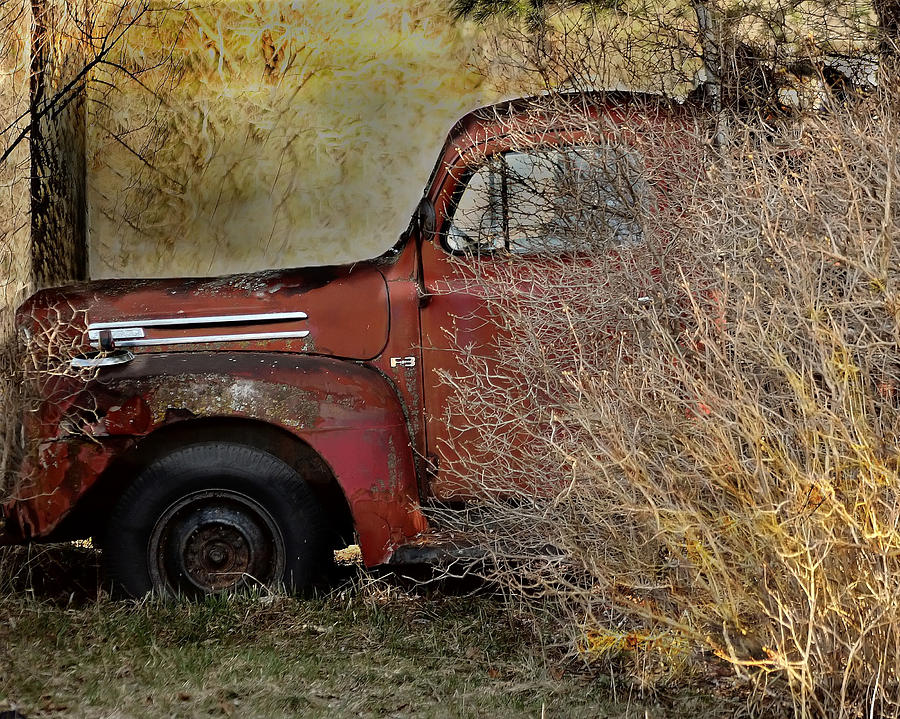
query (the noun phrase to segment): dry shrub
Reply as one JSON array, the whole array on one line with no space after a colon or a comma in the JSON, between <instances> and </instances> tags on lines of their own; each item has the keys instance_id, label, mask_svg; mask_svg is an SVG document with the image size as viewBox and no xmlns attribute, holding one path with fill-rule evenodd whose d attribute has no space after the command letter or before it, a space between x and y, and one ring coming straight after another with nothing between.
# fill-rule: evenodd
<instances>
[{"instance_id":1,"label":"dry shrub","mask_svg":"<svg viewBox=\"0 0 900 719\"><path fill-rule=\"evenodd\" d=\"M514 95L547 88L598 88L654 92L683 97L693 90L702 72L700 40L694 13L690 3L668 2L646 3L639 0L626 0L613 9L589 3L548 4L537 28L528 19L517 16L487 19L475 18L487 24L481 55L474 60L485 75Z\"/></svg>"},{"instance_id":2,"label":"dry shrub","mask_svg":"<svg viewBox=\"0 0 900 719\"><path fill-rule=\"evenodd\" d=\"M854 0L771 0L764 3L747 3L740 0L707 0L696 2L621 0L615 3L528 1L510 4L494 0L453 0L457 12L487 25L486 49L476 63L496 84L521 91L525 88L623 90L657 93L683 99L702 86L712 106L754 108L773 102L808 108L823 101L823 83L870 84L876 71L879 34L878 17L871 3Z\"/></svg>"},{"instance_id":3,"label":"dry shrub","mask_svg":"<svg viewBox=\"0 0 900 719\"><path fill-rule=\"evenodd\" d=\"M485 498L461 514L443 511L439 520L463 529L491 550L495 577L515 594L552 607L579 647L598 653L666 638L669 647L683 643L726 659L737 673L782 694L797 716L894 716L900 713L900 522L897 433L900 428L900 242L900 96L895 85L821 113L775 123L730 117L728 142L713 154L693 121L630 134L593 123L593 131L641 150L640 182L605 159L594 164L618 188L615 202L584 191L585 168L573 183L542 184L549 206L535 211L535 223L557 243L525 254L500 250L485 262L471 253L458 261L501 329L494 347L472 347L459 338L460 370L445 377L457 390L446 415L453 428L462 460L443 465L466 487L477 477ZM629 203L642 241L622 241L607 213ZM645 182L644 203L632 202L639 183Z\"/></svg>"},{"instance_id":4,"label":"dry shrub","mask_svg":"<svg viewBox=\"0 0 900 719\"><path fill-rule=\"evenodd\" d=\"M79 418L66 425L65 432L70 437L81 435L92 440L92 425L99 419L92 399L81 394L86 383L95 378L98 371L97 367L82 367L72 362L73 358L82 356L79 333L72 330L84 312L62 304L39 321L32 316L21 326L14 326L14 312L8 307L0 316L3 333L0 337L0 409L2 413L0 424L0 503L12 499L27 499L37 492L45 491L41 481L50 461L41 451L42 434L40 427L48 410L67 409Z\"/></svg>"}]
</instances>

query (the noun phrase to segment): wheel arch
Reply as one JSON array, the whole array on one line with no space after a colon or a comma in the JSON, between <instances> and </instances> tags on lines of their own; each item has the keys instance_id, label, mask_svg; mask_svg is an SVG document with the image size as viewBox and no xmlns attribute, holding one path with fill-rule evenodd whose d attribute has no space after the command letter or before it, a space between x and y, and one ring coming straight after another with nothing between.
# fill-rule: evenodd
<instances>
[{"instance_id":1,"label":"wheel arch","mask_svg":"<svg viewBox=\"0 0 900 719\"><path fill-rule=\"evenodd\" d=\"M56 533L65 536L81 537L101 534L95 518L107 517L115 504L142 471L158 459L184 446L215 441L229 442L246 445L268 452L285 462L310 486L323 508L334 521L335 543L351 544L354 532L354 520L349 504L341 486L327 462L303 439L279 426L262 420L243 417L208 417L185 420L163 426L142 438L132 449L117 456L89 489L62 523Z\"/></svg>"}]
</instances>

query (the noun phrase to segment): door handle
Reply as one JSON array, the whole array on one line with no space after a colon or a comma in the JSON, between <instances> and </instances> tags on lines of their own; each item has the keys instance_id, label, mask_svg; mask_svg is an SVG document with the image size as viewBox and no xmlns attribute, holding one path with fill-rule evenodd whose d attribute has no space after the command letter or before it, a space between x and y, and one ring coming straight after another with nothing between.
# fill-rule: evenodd
<instances>
[{"instance_id":1,"label":"door handle","mask_svg":"<svg viewBox=\"0 0 900 719\"><path fill-rule=\"evenodd\" d=\"M91 368L111 366L125 364L133 360L135 356L133 353L127 350L120 350L108 353L92 353L72 358L70 363L73 368Z\"/></svg>"}]
</instances>

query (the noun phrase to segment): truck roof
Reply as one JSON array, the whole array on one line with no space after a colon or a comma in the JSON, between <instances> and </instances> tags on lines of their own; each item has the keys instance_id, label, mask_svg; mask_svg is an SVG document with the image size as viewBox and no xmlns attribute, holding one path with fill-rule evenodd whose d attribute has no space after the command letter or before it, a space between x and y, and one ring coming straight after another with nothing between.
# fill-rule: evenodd
<instances>
[{"instance_id":1,"label":"truck roof","mask_svg":"<svg viewBox=\"0 0 900 719\"><path fill-rule=\"evenodd\" d=\"M431 186L448 150L454 146L460 151L479 141L500 137L516 127L515 121L529 113L529 123L536 123L536 127L557 128L561 123L560 113L565 112L570 116L596 117L601 110L612 110L638 106L652 108L669 115L686 111L691 106L656 94L621 91L596 91L550 92L538 95L518 97L479 107L462 116L451 128L430 175L426 188Z\"/></svg>"},{"instance_id":2,"label":"truck roof","mask_svg":"<svg viewBox=\"0 0 900 719\"><path fill-rule=\"evenodd\" d=\"M534 110L543 106L550 110L566 109L574 113L591 114L602 108L613 108L631 105L649 105L667 109L671 112L685 105L657 94L621 91L593 91L549 92L537 95L517 97L478 107L472 110L459 119L448 133L447 144L476 128L513 118L528 110Z\"/></svg>"}]
</instances>

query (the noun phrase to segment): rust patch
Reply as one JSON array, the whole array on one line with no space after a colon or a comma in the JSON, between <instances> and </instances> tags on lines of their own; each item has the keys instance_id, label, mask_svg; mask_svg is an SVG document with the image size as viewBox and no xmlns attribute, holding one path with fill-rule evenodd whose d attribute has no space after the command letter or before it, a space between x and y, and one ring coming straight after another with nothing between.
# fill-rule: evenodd
<instances>
[{"instance_id":1,"label":"rust patch","mask_svg":"<svg viewBox=\"0 0 900 719\"><path fill-rule=\"evenodd\" d=\"M22 540L44 536L72 511L78 500L103 472L115 456L134 444L125 438L103 444L89 439L70 439L41 443L24 461L22 481L18 485L16 494L6 506L7 515L15 518Z\"/></svg>"},{"instance_id":2,"label":"rust patch","mask_svg":"<svg viewBox=\"0 0 900 719\"><path fill-rule=\"evenodd\" d=\"M396 394L380 374L363 366L332 359L257 353L162 353L137 357L132 362L89 383L78 392L56 393L33 415L28 434L33 446L27 457L15 497L6 513L23 538L47 537L115 458L132 448L140 438L162 426L185 419L208 417L246 417L283 427L310 445L328 464L349 500L368 564L386 561L399 537L413 535L419 517L407 428Z\"/></svg>"},{"instance_id":3,"label":"rust patch","mask_svg":"<svg viewBox=\"0 0 900 719\"><path fill-rule=\"evenodd\" d=\"M166 378L158 387L151 389L148 398L150 416L155 424L163 424L174 416L213 417L222 416L269 417L278 418L280 423L294 430L313 428L320 414L320 404L313 392L290 386L224 376L219 373Z\"/></svg>"}]
</instances>

